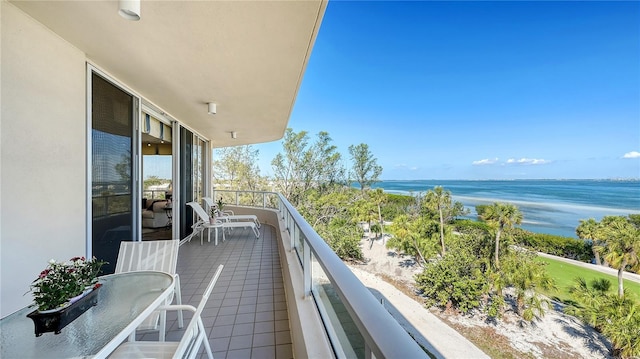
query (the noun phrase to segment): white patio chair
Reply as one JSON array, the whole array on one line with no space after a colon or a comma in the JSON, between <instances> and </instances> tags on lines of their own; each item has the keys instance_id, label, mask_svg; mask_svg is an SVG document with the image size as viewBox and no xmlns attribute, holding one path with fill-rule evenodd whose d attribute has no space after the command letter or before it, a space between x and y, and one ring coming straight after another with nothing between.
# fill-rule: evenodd
<instances>
[{"instance_id":1,"label":"white patio chair","mask_svg":"<svg viewBox=\"0 0 640 359\"><path fill-rule=\"evenodd\" d=\"M249 215L251 214L243 215L235 215L233 211L221 211L216 204L212 198L208 197L203 197L203 199L207 204L209 208L209 213L211 213L211 208L215 208L214 209L220 219L228 222L233 221L253 221L259 229L262 226L256 215Z\"/></svg>"},{"instance_id":2,"label":"white patio chair","mask_svg":"<svg viewBox=\"0 0 640 359\"><path fill-rule=\"evenodd\" d=\"M253 230L253 232L257 240L259 237L259 230L255 223L250 221L230 222L215 220L212 224L209 216L199 203L195 202L190 202L186 204L193 208L193 210L199 218L198 222L194 225L194 230L202 231L206 228L208 231L208 242L210 242L210 231L213 227L215 231L215 244L218 245L218 228L222 229L223 242L226 240L224 229L231 228L249 228ZM200 234L201 242L201 246L203 243L203 236Z\"/></svg>"},{"instance_id":3,"label":"white patio chair","mask_svg":"<svg viewBox=\"0 0 640 359\"><path fill-rule=\"evenodd\" d=\"M179 275L176 271L179 245L180 240L158 240L156 241L130 242L126 241L121 242L115 269L115 273L150 270L165 272L174 275L175 281L174 294L170 296L168 304L172 303L174 296L178 305L182 304L181 292ZM166 321L166 312L154 311L137 330L146 330L159 331L159 335L160 341L164 341L165 337ZM184 323L182 311L178 311L178 324L181 329L184 325ZM134 332L129 340L135 340L135 334Z\"/></svg>"},{"instance_id":4,"label":"white patio chair","mask_svg":"<svg viewBox=\"0 0 640 359\"><path fill-rule=\"evenodd\" d=\"M203 343L209 359L213 359L213 355L201 317L201 314L208 300L214 286L223 269L223 265L219 265L214 275L206 289L200 302L197 308L190 305L173 305L163 306L158 309L165 311L170 310L189 310L194 312L193 316L180 342L155 342L147 341L127 342L120 345L109 357L112 358L196 358Z\"/></svg>"}]
</instances>

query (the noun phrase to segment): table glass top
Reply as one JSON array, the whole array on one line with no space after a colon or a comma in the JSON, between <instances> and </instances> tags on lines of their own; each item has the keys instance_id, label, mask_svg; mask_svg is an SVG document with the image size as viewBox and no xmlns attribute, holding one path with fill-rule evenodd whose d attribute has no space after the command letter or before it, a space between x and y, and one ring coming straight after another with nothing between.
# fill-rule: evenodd
<instances>
[{"instance_id":1,"label":"table glass top","mask_svg":"<svg viewBox=\"0 0 640 359\"><path fill-rule=\"evenodd\" d=\"M46 333L39 337L35 336L33 320L25 316L36 308L27 307L0 320L0 358L67 358L91 356L96 354L128 325L160 297L166 295L167 289L173 286L173 276L160 272L130 272L100 277L99 281L103 284L98 293L98 304L90 309L64 328L60 334Z\"/></svg>"}]
</instances>

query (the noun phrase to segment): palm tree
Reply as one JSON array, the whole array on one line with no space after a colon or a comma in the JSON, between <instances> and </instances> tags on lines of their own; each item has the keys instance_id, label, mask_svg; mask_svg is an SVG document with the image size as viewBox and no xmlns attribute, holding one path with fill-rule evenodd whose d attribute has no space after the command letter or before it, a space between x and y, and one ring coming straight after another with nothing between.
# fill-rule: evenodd
<instances>
[{"instance_id":1,"label":"palm tree","mask_svg":"<svg viewBox=\"0 0 640 359\"><path fill-rule=\"evenodd\" d=\"M535 261L535 254L531 252L523 252L515 251L506 257L503 273L504 283L514 287L516 296L516 311L520 315L527 321L531 321L536 315L541 316L545 315L545 309L548 308L549 301L536 293L536 288L543 288L549 290L556 289L555 282L553 278L549 276L542 263Z\"/></svg>"},{"instance_id":2,"label":"palm tree","mask_svg":"<svg viewBox=\"0 0 640 359\"><path fill-rule=\"evenodd\" d=\"M421 266L424 266L430 253L435 252L433 249L435 242L431 241L429 234L429 221L421 218L412 221L405 213L395 218L391 227L394 234L386 244L386 248L395 248L407 254L412 255L416 258L416 262Z\"/></svg>"},{"instance_id":3,"label":"palm tree","mask_svg":"<svg viewBox=\"0 0 640 359\"><path fill-rule=\"evenodd\" d=\"M521 223L523 217L517 206L507 203L500 203L496 202L491 205L486 207L480 217L496 228L495 244L494 261L496 269L499 269L499 255L500 239L503 232L507 231L515 225Z\"/></svg>"},{"instance_id":4,"label":"palm tree","mask_svg":"<svg viewBox=\"0 0 640 359\"><path fill-rule=\"evenodd\" d=\"M603 278L592 281L591 286L589 286L584 278L580 277L574 279L574 284L569 289L569 291L577 302L569 305L565 308L565 312L581 318L590 325L594 327L601 327L600 318L603 305L605 302L611 283L609 280Z\"/></svg>"},{"instance_id":5,"label":"palm tree","mask_svg":"<svg viewBox=\"0 0 640 359\"><path fill-rule=\"evenodd\" d=\"M587 220L580 220L580 224L576 229L576 233L579 238L583 240L591 240L592 244L592 249L597 265L601 265L600 253L597 249L599 245L599 241L596 237L597 229L598 231L599 224L594 218L590 218Z\"/></svg>"},{"instance_id":6,"label":"palm tree","mask_svg":"<svg viewBox=\"0 0 640 359\"><path fill-rule=\"evenodd\" d=\"M374 190L369 192L369 197L370 195L371 200L377 207L378 220L380 228L380 233L383 238L384 234L384 225L381 212L381 208L383 204L387 202L387 197L382 188L377 188Z\"/></svg>"},{"instance_id":7,"label":"palm tree","mask_svg":"<svg viewBox=\"0 0 640 359\"><path fill-rule=\"evenodd\" d=\"M640 357L640 326L640 306L634 300L627 296L622 298L610 294L607 301L600 310L601 323L600 330L611 342L613 349L613 355L617 358L636 358Z\"/></svg>"},{"instance_id":8,"label":"palm tree","mask_svg":"<svg viewBox=\"0 0 640 359\"><path fill-rule=\"evenodd\" d=\"M439 229L441 249L441 255L443 258L446 253L445 240L445 224L452 220L456 216L464 214L464 206L459 202L452 202L451 192L446 190L441 186L436 186L433 190L429 190L426 195L426 202L429 209L437 212L439 220Z\"/></svg>"},{"instance_id":9,"label":"palm tree","mask_svg":"<svg viewBox=\"0 0 640 359\"><path fill-rule=\"evenodd\" d=\"M604 243L598 246L597 250L604 252L604 259L614 268L618 269L618 295L620 298L624 297L623 274L627 267L636 271L640 270L640 229L631 220L621 216L607 216L602 219L600 228L597 233L598 237L602 238Z\"/></svg>"}]
</instances>

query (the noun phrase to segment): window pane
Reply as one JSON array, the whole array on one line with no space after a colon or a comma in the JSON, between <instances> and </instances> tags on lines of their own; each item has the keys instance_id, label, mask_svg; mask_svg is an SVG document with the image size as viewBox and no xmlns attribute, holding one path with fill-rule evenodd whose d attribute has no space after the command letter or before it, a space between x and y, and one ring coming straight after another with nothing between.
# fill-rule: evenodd
<instances>
[{"instance_id":1,"label":"window pane","mask_svg":"<svg viewBox=\"0 0 640 359\"><path fill-rule=\"evenodd\" d=\"M105 273L112 273L114 269L120 242L124 240L132 240L131 228L133 223L132 208L132 194L133 188L132 175L132 159L134 104L133 97L96 74L92 74L92 206L93 230L92 241L93 255L110 263L104 267Z\"/></svg>"}]
</instances>

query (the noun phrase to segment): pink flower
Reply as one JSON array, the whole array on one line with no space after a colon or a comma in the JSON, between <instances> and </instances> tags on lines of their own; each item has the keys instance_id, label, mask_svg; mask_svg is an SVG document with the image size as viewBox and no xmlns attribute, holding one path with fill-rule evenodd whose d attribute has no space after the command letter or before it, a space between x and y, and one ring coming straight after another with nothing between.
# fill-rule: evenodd
<instances>
[{"instance_id":1,"label":"pink flower","mask_svg":"<svg viewBox=\"0 0 640 359\"><path fill-rule=\"evenodd\" d=\"M39 278L41 279L46 277L50 271L50 269L46 269L44 270L40 273Z\"/></svg>"}]
</instances>

